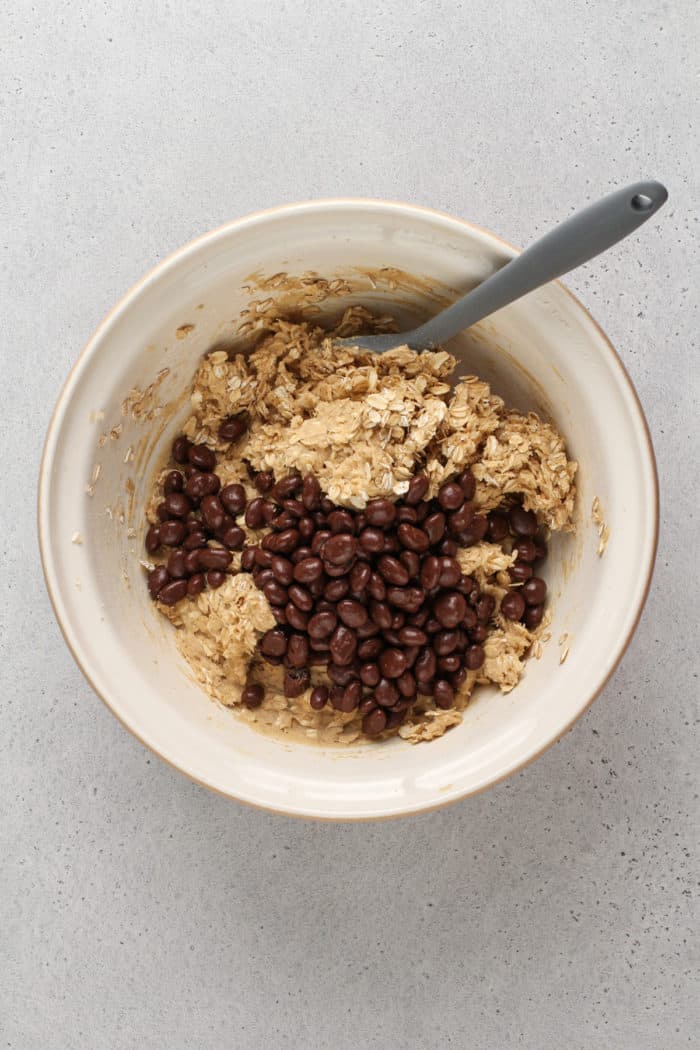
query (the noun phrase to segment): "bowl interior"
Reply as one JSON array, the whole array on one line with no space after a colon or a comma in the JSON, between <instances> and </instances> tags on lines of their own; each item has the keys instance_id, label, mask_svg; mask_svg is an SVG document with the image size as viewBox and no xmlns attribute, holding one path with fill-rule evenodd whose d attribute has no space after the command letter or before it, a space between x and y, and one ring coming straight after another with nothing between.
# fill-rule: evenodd
<instances>
[{"instance_id":1,"label":"bowl interior","mask_svg":"<svg viewBox=\"0 0 700 1050\"><path fill-rule=\"evenodd\" d=\"M555 539L547 569L553 625L540 659L530 659L520 685L508 695L480 688L459 726L437 741L415 747L397 739L387 744L327 750L260 734L213 704L191 678L175 647L172 628L153 610L143 580L143 508L152 475L188 410L186 393L198 360L212 344L237 338L242 309L288 295L289 281L271 276L313 274L343 282L314 303L319 285L307 278L306 304L326 317L354 301L395 315L407 328L483 279L513 253L486 232L425 210L380 202L346 201L294 206L233 223L181 250L141 281L103 322L75 367L62 394L48 435L40 485L40 536L48 586L67 641L88 679L124 724L159 755L202 783L239 799L291 813L333 818L382 816L428 808L483 788L524 764L560 736L594 697L616 664L636 623L648 585L656 537L656 495L653 459L645 424L631 385L605 337L582 308L560 285L551 285L504 310L452 343L462 372L482 375L510 405L543 413L560 428L579 467L577 535ZM604 556L598 556L598 530L590 515L595 496L611 534Z\"/></svg>"}]
</instances>

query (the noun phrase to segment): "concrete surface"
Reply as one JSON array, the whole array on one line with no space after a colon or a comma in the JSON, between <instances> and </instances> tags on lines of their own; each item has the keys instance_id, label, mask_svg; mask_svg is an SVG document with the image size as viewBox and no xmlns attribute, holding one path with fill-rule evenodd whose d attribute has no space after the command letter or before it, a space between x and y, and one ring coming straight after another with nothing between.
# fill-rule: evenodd
<instances>
[{"instance_id":1,"label":"concrete surface","mask_svg":"<svg viewBox=\"0 0 700 1050\"><path fill-rule=\"evenodd\" d=\"M697 1046L698 886L697 574L698 120L700 17L695 2L457 2L277 1L38 3L9 0L0 11L0 248L3 366L3 563L1 724L0 1045L18 1050L41 1048L396 1048L613 1047L617 1050ZM479 797L423 818L368 826L316 825L253 812L209 794L161 764L123 731L86 685L63 644L44 591L34 537L34 487L43 434L62 379L93 327L122 291L153 262L195 234L250 210L310 196L373 195L421 202L472 218L521 245L574 207L622 182L646 175L667 181L671 199L658 223L568 280L615 341L636 383L655 437L662 485L663 525L655 583L640 629L617 674L592 709L563 741L522 774Z\"/></svg>"}]
</instances>

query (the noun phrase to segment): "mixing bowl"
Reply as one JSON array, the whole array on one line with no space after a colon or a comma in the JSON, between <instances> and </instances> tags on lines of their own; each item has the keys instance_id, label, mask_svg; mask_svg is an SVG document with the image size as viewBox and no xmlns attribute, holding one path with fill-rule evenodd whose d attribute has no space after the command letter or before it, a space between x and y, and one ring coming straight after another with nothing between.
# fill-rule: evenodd
<instances>
[{"instance_id":1,"label":"mixing bowl","mask_svg":"<svg viewBox=\"0 0 700 1050\"><path fill-rule=\"evenodd\" d=\"M510 405L549 417L566 438L570 456L579 461L576 535L554 538L547 564L552 636L511 694L480 687L459 726L437 740L415 746L401 740L329 749L260 733L213 703L193 679L175 646L173 628L156 611L146 592L143 566L143 510L154 474L188 412L187 391L200 356L214 344L245 344L251 330L269 310L294 310L297 316L336 317L350 302L395 315L403 328L412 326L486 277L515 253L495 236L462 220L406 204L353 199L312 202L282 207L234 221L181 248L139 281L104 319L80 355L59 398L47 435L39 486L39 537L47 585L65 639L88 681L124 725L159 756L195 780L230 797L284 813L332 819L373 818L426 810L482 790L530 762L563 734L599 693L622 656L638 621L650 582L656 544L658 511L654 457L645 420L630 379L608 339L584 308L561 284L552 284L515 303L452 342L462 372L482 375Z\"/></svg>"}]
</instances>

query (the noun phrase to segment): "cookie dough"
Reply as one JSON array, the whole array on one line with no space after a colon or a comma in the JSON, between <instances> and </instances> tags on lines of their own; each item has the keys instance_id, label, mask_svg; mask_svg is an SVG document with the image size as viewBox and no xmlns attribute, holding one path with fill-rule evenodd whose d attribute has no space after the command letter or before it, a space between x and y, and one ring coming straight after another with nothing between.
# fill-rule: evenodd
<instances>
[{"instance_id":1,"label":"cookie dough","mask_svg":"<svg viewBox=\"0 0 700 1050\"><path fill-rule=\"evenodd\" d=\"M183 429L188 438L215 450L221 483L241 482L249 499L257 495L249 471L268 471L279 478L293 471L314 474L332 501L359 510L376 497L400 498L417 470L428 475L430 498L445 481L469 466L477 482L474 501L481 512L491 511L513 494L550 530L573 531L576 464L568 459L563 439L552 426L533 413L525 415L508 409L483 380L470 376L451 386L456 360L444 350L416 353L405 346L382 355L336 345L332 335L372 330L374 318L362 307L351 307L331 333L309 322L275 321L250 355L231 356L219 349L205 356L195 376L191 397L192 412ZM361 738L361 714L337 712L329 705L317 712L309 706L308 691L296 699L286 699L281 690L282 670L263 661L256 649L257 640L275 623L266 600L249 575L233 573L219 588L159 609L176 625L178 648L211 698L227 706L238 705L246 676L265 685L265 701L255 710L235 706L241 717L259 727L328 744L350 744ZM502 616L497 608L511 583L507 570L516 558L496 543L483 542L458 552L460 564L496 602L496 625L484 643L486 660L478 672L470 672L459 690L454 710L439 710L428 697L420 697L399 735L412 742L434 739L458 722L476 684L491 682L507 692L519 682L529 648L549 623L548 613L535 631ZM244 411L250 419L246 434L233 446L218 438L220 420ZM327 682L324 668L312 668L311 686ZM155 499L148 511L154 521ZM258 540L247 528L250 543Z\"/></svg>"}]
</instances>

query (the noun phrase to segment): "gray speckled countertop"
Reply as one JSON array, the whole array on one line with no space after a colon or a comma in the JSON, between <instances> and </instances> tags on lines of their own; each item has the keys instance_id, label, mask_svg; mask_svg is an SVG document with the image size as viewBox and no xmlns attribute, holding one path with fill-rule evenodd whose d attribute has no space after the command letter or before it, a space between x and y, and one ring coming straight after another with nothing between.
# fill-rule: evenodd
<instances>
[{"instance_id":1,"label":"gray speckled countertop","mask_svg":"<svg viewBox=\"0 0 700 1050\"><path fill-rule=\"evenodd\" d=\"M678 1048L697 1044L698 1007L690 980L699 963L695 901L698 883L697 632L689 618L697 592L698 336L698 96L700 17L694 0L544 3L438 0L378 5L365 0L185 3L34 3L10 0L0 10L0 266L3 361L3 563L0 801L0 1045L16 1050L138 1048L464 1048ZM90 691L63 644L45 594L34 538L34 487L43 435L60 384L83 342L112 302L153 262L196 234L246 211L311 196L364 195L419 201L475 220L521 245L569 210L619 183L647 175L667 182L671 199L657 223L567 280L611 336L638 386L657 447L664 517L655 582L640 628L617 674L575 730L531 767L486 794L429 816L374 825L318 825L255 812L211 795L166 767L126 733Z\"/></svg>"}]
</instances>

